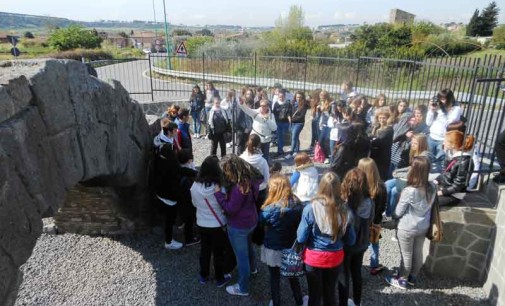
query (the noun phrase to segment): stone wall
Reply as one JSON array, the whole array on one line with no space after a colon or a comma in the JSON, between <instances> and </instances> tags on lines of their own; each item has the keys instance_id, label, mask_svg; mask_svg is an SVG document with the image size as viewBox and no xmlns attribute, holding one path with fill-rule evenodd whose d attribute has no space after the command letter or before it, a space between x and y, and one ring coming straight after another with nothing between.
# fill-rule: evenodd
<instances>
[{"instance_id":1,"label":"stone wall","mask_svg":"<svg viewBox=\"0 0 505 306\"><path fill-rule=\"evenodd\" d=\"M492 305L505 305L505 227L505 185L498 186L498 203L496 221L496 229L493 238L494 242L491 247L488 256L487 279L484 285L484 289L488 292L490 301Z\"/></svg>"},{"instance_id":2,"label":"stone wall","mask_svg":"<svg viewBox=\"0 0 505 306\"><path fill-rule=\"evenodd\" d=\"M147 122L139 104L131 100L126 90L116 80L108 84L89 75L85 65L75 61L52 60L0 61L0 305L7 304L13 294L19 281L18 269L29 257L42 229L41 217L51 216L63 205L68 190L81 181L91 186L109 186L121 191L123 202L140 223L151 212L147 199L147 165L149 165L151 141Z\"/></svg>"},{"instance_id":3,"label":"stone wall","mask_svg":"<svg viewBox=\"0 0 505 306\"><path fill-rule=\"evenodd\" d=\"M443 221L444 236L442 241L438 243L432 243L426 239L425 248L428 248L428 256L425 263L425 268L432 274L447 277L465 280L476 280L483 283L486 276L487 256L491 248L494 241L496 210L487 208L483 208L459 207L441 208L441 218Z\"/></svg>"}]
</instances>

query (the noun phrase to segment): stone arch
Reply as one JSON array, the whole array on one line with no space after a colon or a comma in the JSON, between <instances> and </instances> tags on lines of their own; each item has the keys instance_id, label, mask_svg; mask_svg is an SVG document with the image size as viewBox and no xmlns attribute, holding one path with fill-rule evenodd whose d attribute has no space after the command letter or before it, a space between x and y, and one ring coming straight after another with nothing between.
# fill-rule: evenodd
<instances>
[{"instance_id":1,"label":"stone arch","mask_svg":"<svg viewBox=\"0 0 505 306\"><path fill-rule=\"evenodd\" d=\"M19 268L29 257L42 229L41 217L52 215L62 206L68 189L80 182L90 182L121 189L129 193L131 208L138 219L147 214L146 177L150 145L149 127L139 104L132 100L118 81L104 82L89 75L85 65L79 62L62 60L37 60L33 61L0 61L0 276L0 304L8 304L8 294L14 290L19 279Z\"/></svg>"}]
</instances>

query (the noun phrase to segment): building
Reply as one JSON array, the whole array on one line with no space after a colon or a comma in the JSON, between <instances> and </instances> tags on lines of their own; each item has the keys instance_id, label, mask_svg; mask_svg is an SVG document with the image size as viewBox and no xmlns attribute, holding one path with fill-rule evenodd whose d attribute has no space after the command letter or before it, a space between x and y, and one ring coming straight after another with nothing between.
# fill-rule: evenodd
<instances>
[{"instance_id":1,"label":"building","mask_svg":"<svg viewBox=\"0 0 505 306\"><path fill-rule=\"evenodd\" d=\"M391 24L404 23L413 23L415 18L415 15L399 9L392 9L390 12L390 22Z\"/></svg>"}]
</instances>

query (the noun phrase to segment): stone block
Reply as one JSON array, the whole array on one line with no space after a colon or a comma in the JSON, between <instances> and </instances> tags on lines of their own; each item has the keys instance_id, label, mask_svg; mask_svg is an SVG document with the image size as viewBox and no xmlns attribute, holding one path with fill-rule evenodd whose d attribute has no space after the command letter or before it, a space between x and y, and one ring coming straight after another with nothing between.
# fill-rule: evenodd
<instances>
[{"instance_id":1,"label":"stone block","mask_svg":"<svg viewBox=\"0 0 505 306\"><path fill-rule=\"evenodd\" d=\"M480 281L482 277L482 270L473 268L473 267L468 266L464 266L459 277L460 279L469 280L478 280Z\"/></svg>"},{"instance_id":2,"label":"stone block","mask_svg":"<svg viewBox=\"0 0 505 306\"><path fill-rule=\"evenodd\" d=\"M457 246L464 248L466 248L473 244L479 238L473 234L466 231L462 231L459 236L457 242Z\"/></svg>"},{"instance_id":3,"label":"stone block","mask_svg":"<svg viewBox=\"0 0 505 306\"><path fill-rule=\"evenodd\" d=\"M444 222L443 225L443 242L446 243L455 243L458 238L461 232L463 231L464 225L460 223L450 222Z\"/></svg>"},{"instance_id":4,"label":"stone block","mask_svg":"<svg viewBox=\"0 0 505 306\"><path fill-rule=\"evenodd\" d=\"M455 254L455 253L452 246L450 245L439 244L436 248L435 250L435 254L434 254L436 258L441 258L449 256L454 256Z\"/></svg>"},{"instance_id":5,"label":"stone block","mask_svg":"<svg viewBox=\"0 0 505 306\"><path fill-rule=\"evenodd\" d=\"M440 212L441 220L445 223L450 223L463 224L464 220L463 212L462 211L463 207L441 207Z\"/></svg>"},{"instance_id":6,"label":"stone block","mask_svg":"<svg viewBox=\"0 0 505 306\"><path fill-rule=\"evenodd\" d=\"M479 239L474 242L473 243L468 249L470 251L485 255L486 255L490 246L490 241L488 240Z\"/></svg>"},{"instance_id":7,"label":"stone block","mask_svg":"<svg viewBox=\"0 0 505 306\"><path fill-rule=\"evenodd\" d=\"M490 226L490 227L495 226L496 212L494 209L476 209L470 208L469 211L464 212L464 220L466 224L474 224Z\"/></svg>"},{"instance_id":8,"label":"stone block","mask_svg":"<svg viewBox=\"0 0 505 306\"><path fill-rule=\"evenodd\" d=\"M454 247L455 252L454 253L459 256L464 257L468 256L467 255L467 253L466 249L458 247Z\"/></svg>"},{"instance_id":9,"label":"stone block","mask_svg":"<svg viewBox=\"0 0 505 306\"><path fill-rule=\"evenodd\" d=\"M465 226L465 230L481 238L487 239L490 237L492 229L492 227L480 225L472 224Z\"/></svg>"},{"instance_id":10,"label":"stone block","mask_svg":"<svg viewBox=\"0 0 505 306\"><path fill-rule=\"evenodd\" d=\"M486 255L481 254L477 253L470 252L467 263L477 269L482 270L484 269L486 262Z\"/></svg>"},{"instance_id":11,"label":"stone block","mask_svg":"<svg viewBox=\"0 0 505 306\"><path fill-rule=\"evenodd\" d=\"M451 277L460 278L462 271L461 267L465 267L466 259L458 256L450 256L434 259L432 271L439 275L443 275L446 277Z\"/></svg>"}]
</instances>

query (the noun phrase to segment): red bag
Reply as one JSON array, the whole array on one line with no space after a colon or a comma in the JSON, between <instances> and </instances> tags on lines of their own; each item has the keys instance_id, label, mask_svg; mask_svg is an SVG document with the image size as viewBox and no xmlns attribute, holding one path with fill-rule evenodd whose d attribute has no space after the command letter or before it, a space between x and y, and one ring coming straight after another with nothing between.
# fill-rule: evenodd
<instances>
[{"instance_id":1,"label":"red bag","mask_svg":"<svg viewBox=\"0 0 505 306\"><path fill-rule=\"evenodd\" d=\"M321 163L322 163L325 161L326 157L322 148L318 141L317 142L314 149L314 162Z\"/></svg>"}]
</instances>

